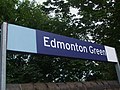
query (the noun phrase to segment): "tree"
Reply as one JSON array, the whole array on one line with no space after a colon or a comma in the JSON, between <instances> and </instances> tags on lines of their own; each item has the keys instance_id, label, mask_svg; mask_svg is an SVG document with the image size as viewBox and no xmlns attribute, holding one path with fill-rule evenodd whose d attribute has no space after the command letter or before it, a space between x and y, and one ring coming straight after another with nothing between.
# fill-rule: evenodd
<instances>
[{"instance_id":1,"label":"tree","mask_svg":"<svg viewBox=\"0 0 120 90\"><path fill-rule=\"evenodd\" d=\"M47 0L47 2L45 2L43 6L39 5L35 1L31 2L27 0L25 0L22 2L18 0L3 0L5 1L0 1L0 10L1 8L0 17L0 22L7 21L7 22L32 28L37 29L43 30L75 38L82 40L95 42L112 46L118 47L119 41L119 35L118 31L119 27L119 16L117 12L119 11L119 7L120 5L114 1L100 0L66 0L67 1L61 0ZM115 71L112 64L103 63L78 59L55 57L40 55L29 54L14 52L9 52L8 50L7 61L7 82L10 83L17 83L38 82L62 82L73 81L94 80L105 80L116 79ZM78 10L77 15L73 14L70 12L70 8L74 8ZM54 13L52 17L51 13ZM110 43L112 39L113 43ZM114 29L115 31L112 30Z\"/></svg>"},{"instance_id":2,"label":"tree","mask_svg":"<svg viewBox=\"0 0 120 90\"><path fill-rule=\"evenodd\" d=\"M67 1L61 0L46 0L48 1L44 3L43 10L45 10L48 14L52 12L54 12L55 16L55 18L59 18L59 20L66 20L66 18L69 19L69 23L70 27L74 27L68 29L74 32L70 33L70 34L74 36L71 37L75 37L79 39L83 39L89 41L95 42L99 44L103 44L111 46L117 48L118 56L119 54L119 32L119 25L118 21L119 19L118 15L119 9L120 4L119 1L107 0L86 0L74 0L76 1L70 0L65 0ZM90 63L90 68L91 66L93 67L92 69L93 73L92 77L97 78L96 76L100 76L99 79L101 78L105 78L105 75L106 77L109 72L114 72L113 65L111 64L106 65L107 68L110 68L107 70L112 70L106 73L105 74L104 70L102 72L102 68L98 70L97 71ZM70 9L71 7L76 9L78 10L77 15L77 16L71 14ZM104 64L99 63L98 67L104 67ZM90 77L91 79L91 74L89 78L89 74L85 76L88 81ZM111 79L110 76L108 75L110 77L108 77L105 79ZM112 77L114 78L117 76L115 75ZM100 74L104 74L104 75L102 75ZM89 72L89 70L87 71ZM87 77L88 75L88 79ZM97 73L98 72L100 73Z\"/></svg>"},{"instance_id":3,"label":"tree","mask_svg":"<svg viewBox=\"0 0 120 90\"><path fill-rule=\"evenodd\" d=\"M33 2L26 0L22 2L17 0L3 0L5 1L0 1L0 5L1 13L0 12L1 19L0 17L1 24L5 21L9 23L11 23L28 27L36 29L50 30L52 26L50 26L52 22L52 20L46 15L45 14L41 9L41 5L40 5L33 1ZM12 83L33 82L42 81L42 78L40 78L42 74L42 71L40 74L41 69L39 70L37 70L38 68L35 62L31 60L35 60L34 57L35 59L34 55L25 54L14 52L8 52L7 59L7 81L8 83ZM33 62L34 64L30 63ZM6 12L7 11L9 12ZM48 59L49 61L49 58ZM44 65L44 62L43 63ZM40 64L41 66L41 63Z\"/></svg>"}]
</instances>

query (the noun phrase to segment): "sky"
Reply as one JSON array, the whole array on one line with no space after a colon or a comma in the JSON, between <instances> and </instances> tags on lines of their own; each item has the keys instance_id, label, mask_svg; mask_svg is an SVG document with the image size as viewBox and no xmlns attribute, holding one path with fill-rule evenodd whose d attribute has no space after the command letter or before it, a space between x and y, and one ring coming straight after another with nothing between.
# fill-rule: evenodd
<instances>
[{"instance_id":1,"label":"sky","mask_svg":"<svg viewBox=\"0 0 120 90\"><path fill-rule=\"evenodd\" d=\"M71 13L73 14L77 14L78 10L74 8L70 8ZM48 0L35 0L36 2L41 4L46 1ZM33 0L29 0L31 1Z\"/></svg>"},{"instance_id":2,"label":"sky","mask_svg":"<svg viewBox=\"0 0 120 90\"><path fill-rule=\"evenodd\" d=\"M41 4L46 1L48 0L34 0L37 2ZM33 0L29 0L31 1Z\"/></svg>"},{"instance_id":3,"label":"sky","mask_svg":"<svg viewBox=\"0 0 120 90\"><path fill-rule=\"evenodd\" d=\"M48 0L35 0L37 2L41 4L46 1ZM29 1L33 1L34 0L29 0ZM21 0L19 1L23 1L25 0Z\"/></svg>"}]
</instances>

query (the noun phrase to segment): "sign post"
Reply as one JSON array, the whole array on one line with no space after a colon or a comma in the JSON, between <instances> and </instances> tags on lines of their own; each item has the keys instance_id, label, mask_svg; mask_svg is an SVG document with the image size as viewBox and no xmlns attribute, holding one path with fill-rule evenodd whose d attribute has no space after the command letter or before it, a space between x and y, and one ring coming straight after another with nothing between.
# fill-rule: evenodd
<instances>
[{"instance_id":1,"label":"sign post","mask_svg":"<svg viewBox=\"0 0 120 90\"><path fill-rule=\"evenodd\" d=\"M119 61L118 61L116 53L115 48L103 45L100 45L93 43L82 41L72 38L64 36L51 33L42 31L41 30L37 30L24 27L16 25L10 24L8 24L8 29L7 46L7 50L15 51L26 52L41 54L50 55L66 57L79 58L87 59L96 61L100 61L111 62L115 63L116 70L118 78L119 84L120 82L120 68Z\"/></svg>"},{"instance_id":2,"label":"sign post","mask_svg":"<svg viewBox=\"0 0 120 90\"><path fill-rule=\"evenodd\" d=\"M120 68L119 61L118 61L116 53L115 48L103 45L100 45L93 43L82 41L72 38L64 36L51 33L33 29L28 28L16 25L11 24L7 24L5 21L2 26L1 34L0 53L0 90L6 90L6 52L7 50L12 51L23 52L39 54L49 55L67 57L76 58L80 58L92 60L97 61L111 62L115 63L116 70L118 78L119 84L120 82Z\"/></svg>"},{"instance_id":3,"label":"sign post","mask_svg":"<svg viewBox=\"0 0 120 90\"><path fill-rule=\"evenodd\" d=\"M1 37L0 50L0 90L6 90L6 49L7 43L6 45L7 39L6 35L7 37L7 24L5 21L2 26L1 33Z\"/></svg>"},{"instance_id":4,"label":"sign post","mask_svg":"<svg viewBox=\"0 0 120 90\"><path fill-rule=\"evenodd\" d=\"M120 84L120 67L119 60L115 65L117 75L119 84Z\"/></svg>"}]
</instances>

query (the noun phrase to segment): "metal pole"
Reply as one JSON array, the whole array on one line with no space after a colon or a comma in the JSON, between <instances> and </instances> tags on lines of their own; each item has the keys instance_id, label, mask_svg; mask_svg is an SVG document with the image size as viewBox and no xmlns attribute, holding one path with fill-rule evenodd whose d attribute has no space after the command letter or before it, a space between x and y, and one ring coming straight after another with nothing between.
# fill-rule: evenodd
<instances>
[{"instance_id":1,"label":"metal pole","mask_svg":"<svg viewBox=\"0 0 120 90\"><path fill-rule=\"evenodd\" d=\"M6 90L6 51L7 43L6 45L7 40L7 36L6 38L7 32L7 23L5 22L3 22L1 30L1 41L0 46L1 44L0 49L0 90Z\"/></svg>"},{"instance_id":2,"label":"metal pole","mask_svg":"<svg viewBox=\"0 0 120 90\"><path fill-rule=\"evenodd\" d=\"M120 83L120 67L119 60L115 65L116 70L118 79L119 85Z\"/></svg>"}]
</instances>

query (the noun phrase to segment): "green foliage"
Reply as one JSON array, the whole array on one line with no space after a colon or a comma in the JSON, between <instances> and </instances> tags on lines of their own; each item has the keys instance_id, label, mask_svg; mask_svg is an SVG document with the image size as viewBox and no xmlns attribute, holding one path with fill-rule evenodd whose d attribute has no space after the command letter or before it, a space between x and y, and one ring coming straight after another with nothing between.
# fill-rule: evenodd
<instances>
[{"instance_id":1,"label":"green foliage","mask_svg":"<svg viewBox=\"0 0 120 90\"><path fill-rule=\"evenodd\" d=\"M119 22L120 18L118 12L119 14L120 1L106 0L66 0L66 2L65 2L62 0L46 0L48 1L44 3L43 10L44 10L48 13L55 12L55 17L58 17L61 22L61 17L64 22L67 18L69 26L74 28L68 28L73 32L69 34L73 37L84 40L95 42L101 44L103 44L114 47L116 48L119 59L120 49L119 45L120 43L119 30L120 26ZM103 79L105 80L110 79L115 79L116 75L114 74L112 78L110 74L115 73L113 68L114 68L112 64L105 64L106 69L101 69L105 66L101 62L98 66L95 67L94 68L92 64L91 63L89 69L88 67L88 72L90 71L90 67L92 66L93 74L95 74L87 78L88 75L90 74L86 75L86 80ZM74 8L78 10L77 15L73 15L68 11L70 11L70 7ZM66 12L62 12L62 10L65 8L61 6L61 2L67 5L66 8L69 10ZM100 65L101 68L96 71L96 68L99 68ZM49 8L48 8L45 6L53 6ZM65 13L65 16L63 16L64 14ZM57 12L54 11L58 10L57 11ZM107 76L109 77L104 77ZM110 70L112 71L109 71ZM98 77L100 78L97 78Z\"/></svg>"},{"instance_id":2,"label":"green foliage","mask_svg":"<svg viewBox=\"0 0 120 90\"><path fill-rule=\"evenodd\" d=\"M10 83L21 83L38 82L70 82L81 81L88 80L86 81L95 80L108 80L109 77L109 80L113 80L116 79L115 71L113 65L114 64L109 63L109 64L101 62L103 63L97 62L97 63L93 61L77 60L78 59L74 60L69 58L64 58L49 56L36 55L24 54L12 52L9 52L7 60L7 82ZM106 66L107 65L108 65L112 67L112 69Z\"/></svg>"},{"instance_id":3,"label":"green foliage","mask_svg":"<svg viewBox=\"0 0 120 90\"><path fill-rule=\"evenodd\" d=\"M44 30L47 31L75 38L82 40L88 41L92 41L97 43L104 44L117 48L118 56L120 53L119 48L120 38L119 30L120 28L120 22L119 24L120 18L119 16L120 10L119 11L120 5L120 1L104 0L65 0L67 1L61 0L48 0L42 5L40 5L34 1L30 2L29 0L25 0L22 2L18 0L1 0L0 3L0 23L6 21L6 22L24 26L36 29ZM88 80L86 81L95 80L113 80L117 78L116 75L114 65L113 63L107 63L90 61L77 59L48 56L29 54L13 52L8 52L7 57L7 83L17 83L38 82L66 82L81 81ZM71 8L74 8L78 10L77 14L73 14L70 12ZM53 13L53 15L50 14Z\"/></svg>"}]
</instances>

